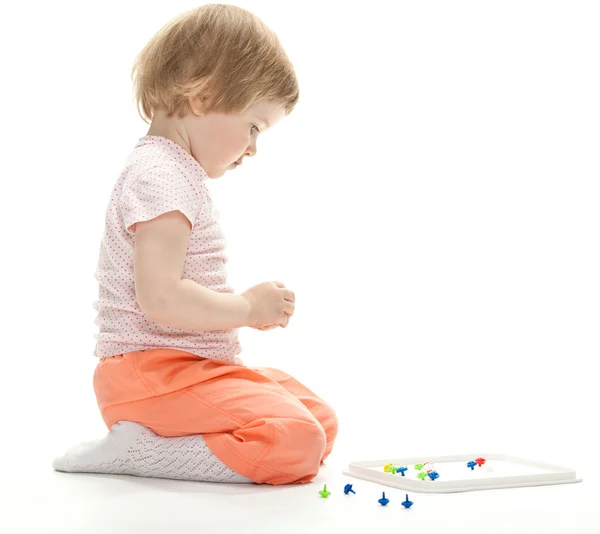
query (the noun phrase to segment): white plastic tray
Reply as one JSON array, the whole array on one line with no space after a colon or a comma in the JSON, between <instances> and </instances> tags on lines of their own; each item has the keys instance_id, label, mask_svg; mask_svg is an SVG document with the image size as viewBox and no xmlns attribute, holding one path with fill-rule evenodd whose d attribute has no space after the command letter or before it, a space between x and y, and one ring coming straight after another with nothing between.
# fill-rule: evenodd
<instances>
[{"instance_id":1,"label":"white plastic tray","mask_svg":"<svg viewBox=\"0 0 600 534\"><path fill-rule=\"evenodd\" d=\"M444 456L424 458L407 458L352 462L343 474L349 476L417 493L447 493L518 487L565 484L581 482L573 469L494 453L486 454ZM417 478L418 471L414 469L415 464L422 464L426 462L432 462L440 477L433 481L429 477L424 480ZM405 476L384 472L384 467L387 463L397 467L406 466ZM473 471L465 464L480 457L486 458L486 462L482 467L476 466Z\"/></svg>"}]
</instances>

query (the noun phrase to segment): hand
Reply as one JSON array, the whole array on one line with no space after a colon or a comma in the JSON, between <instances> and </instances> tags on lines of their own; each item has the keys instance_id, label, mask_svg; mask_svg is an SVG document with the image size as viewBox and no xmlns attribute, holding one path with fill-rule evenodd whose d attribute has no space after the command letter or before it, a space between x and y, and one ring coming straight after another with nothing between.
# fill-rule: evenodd
<instances>
[{"instance_id":1,"label":"hand","mask_svg":"<svg viewBox=\"0 0 600 534\"><path fill-rule=\"evenodd\" d=\"M278 326L285 328L289 322L289 318L293 315L295 307L295 294L290 290L285 288L284 284L280 282L265 282L250 288L242 294L249 304L248 326L261 330L269 330Z\"/></svg>"},{"instance_id":2,"label":"hand","mask_svg":"<svg viewBox=\"0 0 600 534\"><path fill-rule=\"evenodd\" d=\"M255 328L262 331L266 331L271 330L275 328L280 327L284 328L288 325L290 316L288 316L283 324L277 324L261 327Z\"/></svg>"}]
</instances>

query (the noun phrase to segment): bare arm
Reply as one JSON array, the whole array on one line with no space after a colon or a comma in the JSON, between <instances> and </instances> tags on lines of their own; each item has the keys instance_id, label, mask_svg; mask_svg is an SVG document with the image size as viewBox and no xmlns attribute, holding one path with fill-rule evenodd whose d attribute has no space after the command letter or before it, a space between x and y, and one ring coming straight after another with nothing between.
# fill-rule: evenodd
<instances>
[{"instance_id":1,"label":"bare arm","mask_svg":"<svg viewBox=\"0 0 600 534\"><path fill-rule=\"evenodd\" d=\"M137 223L134 240L134 271L136 298L143 312L153 321L163 325L182 330L225 330L249 325L250 304L243 296L229 293L222 293L211 290L189 279L183 279L183 271L191 227L189 220L180 211L172 211L149 221Z\"/></svg>"}]
</instances>

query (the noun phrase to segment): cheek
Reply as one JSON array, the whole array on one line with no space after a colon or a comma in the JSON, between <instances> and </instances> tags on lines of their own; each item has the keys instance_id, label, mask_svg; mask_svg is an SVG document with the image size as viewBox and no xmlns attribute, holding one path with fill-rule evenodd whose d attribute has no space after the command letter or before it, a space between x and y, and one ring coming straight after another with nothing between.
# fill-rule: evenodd
<instances>
[{"instance_id":1,"label":"cheek","mask_svg":"<svg viewBox=\"0 0 600 534\"><path fill-rule=\"evenodd\" d=\"M213 121L205 125L203 138L200 141L199 149L211 166L217 168L229 165L240 158L248 146L251 140L249 131L246 131L245 127L236 121L231 121L218 117Z\"/></svg>"},{"instance_id":2,"label":"cheek","mask_svg":"<svg viewBox=\"0 0 600 534\"><path fill-rule=\"evenodd\" d=\"M222 137L219 149L219 152L232 161L238 159L247 148L248 146L248 137L243 135L229 133Z\"/></svg>"},{"instance_id":3,"label":"cheek","mask_svg":"<svg viewBox=\"0 0 600 534\"><path fill-rule=\"evenodd\" d=\"M213 132L212 135L206 137L199 148L204 155L206 159L210 161L212 165L219 165L229 164L238 159L246 147L243 143L231 137L227 132Z\"/></svg>"}]
</instances>

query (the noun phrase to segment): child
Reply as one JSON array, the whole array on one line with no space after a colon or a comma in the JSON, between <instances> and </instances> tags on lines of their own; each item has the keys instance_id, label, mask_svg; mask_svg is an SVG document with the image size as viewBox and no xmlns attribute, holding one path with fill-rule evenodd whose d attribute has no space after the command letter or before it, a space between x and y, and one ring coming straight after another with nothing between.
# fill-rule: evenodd
<instances>
[{"instance_id":1,"label":"child","mask_svg":"<svg viewBox=\"0 0 600 534\"><path fill-rule=\"evenodd\" d=\"M255 16L241 8L225 5L206 5L180 15L157 33L138 56L132 72L139 114L151 127L135 146L115 186L108 206L96 277L99 282L96 323L100 329L94 354L100 358L94 375L94 387L101 414L110 432L103 440L79 445L55 460L53 467L58 471L108 473L217 482L248 482L274 484L307 483L315 477L322 461L330 454L337 432L337 416L325 402L289 375L274 369L250 369L241 362L237 329L244 326L264 330L286 326L295 308L295 294L280 282L265 282L236 295L227 282L224 240L206 183L221 176L255 154L258 133L272 126L295 108L299 93L295 73L276 35Z\"/></svg>"}]
</instances>

